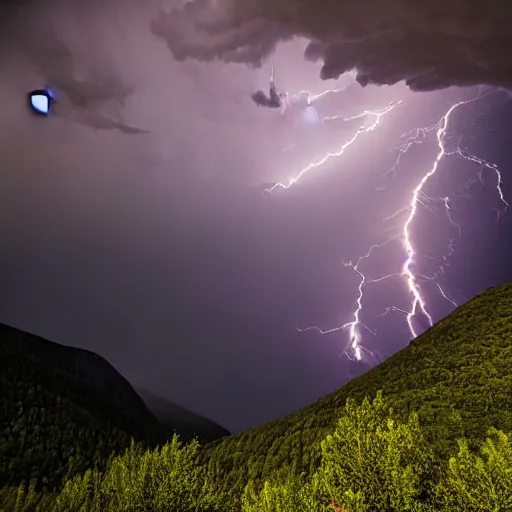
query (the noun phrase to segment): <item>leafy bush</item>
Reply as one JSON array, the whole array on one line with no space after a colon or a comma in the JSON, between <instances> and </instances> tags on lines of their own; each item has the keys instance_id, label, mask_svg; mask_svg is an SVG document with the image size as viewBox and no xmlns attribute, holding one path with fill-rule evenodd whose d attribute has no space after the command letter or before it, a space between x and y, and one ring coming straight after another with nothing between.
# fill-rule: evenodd
<instances>
[{"instance_id":1,"label":"leafy bush","mask_svg":"<svg viewBox=\"0 0 512 512\"><path fill-rule=\"evenodd\" d=\"M58 512L81 511L86 512L130 512L140 511L165 512L169 511L182 512L193 510L198 506L203 484L201 475L204 471L198 463L197 458L199 447L198 442L192 442L186 445L180 443L176 435L171 442L160 449L144 450L133 442L123 455L112 458L108 463L105 471L89 470L82 476L78 476L67 482L63 490L57 497L54 510Z\"/></svg>"},{"instance_id":2,"label":"leafy bush","mask_svg":"<svg viewBox=\"0 0 512 512\"><path fill-rule=\"evenodd\" d=\"M299 476L292 474L282 483L274 482L275 483L265 482L260 492L255 492L254 485L250 484L246 487L242 501L242 512L324 512L326 508L322 501L321 496L320 482L316 474L309 483L304 475Z\"/></svg>"},{"instance_id":3,"label":"leafy bush","mask_svg":"<svg viewBox=\"0 0 512 512\"><path fill-rule=\"evenodd\" d=\"M490 436L481 447L481 456L471 452L465 439L459 440L459 453L449 461L445 477L439 484L437 490L440 504L445 510L493 512L504 512L512 510L512 444L508 435L492 427L488 432Z\"/></svg>"},{"instance_id":4,"label":"leafy bush","mask_svg":"<svg viewBox=\"0 0 512 512\"><path fill-rule=\"evenodd\" d=\"M402 423L393 418L393 410L385 403L380 392L372 403L367 397L359 407L354 401L349 399L335 431L322 442L322 462L319 472L319 477L329 496L337 504L355 512L368 512L378 510L411 512L425 509L425 500L428 495L429 476L433 475L433 456L420 427L416 413L411 413L407 421Z\"/></svg>"}]
</instances>

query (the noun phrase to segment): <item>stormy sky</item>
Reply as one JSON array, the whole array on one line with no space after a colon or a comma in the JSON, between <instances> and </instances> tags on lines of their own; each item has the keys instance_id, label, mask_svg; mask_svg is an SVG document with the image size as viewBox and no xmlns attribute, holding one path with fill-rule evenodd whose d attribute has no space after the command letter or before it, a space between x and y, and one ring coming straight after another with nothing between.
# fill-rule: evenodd
<instances>
[{"instance_id":1,"label":"stormy sky","mask_svg":"<svg viewBox=\"0 0 512 512\"><path fill-rule=\"evenodd\" d=\"M392 279L365 287L361 332L364 346L374 354L364 362L351 362L343 353L347 346L348 332L325 335L296 331L312 324L331 329L352 320L361 276L342 262L358 260L370 247L402 232L404 216L383 220L409 205L413 190L439 153L434 126L453 103L482 96L454 112L446 141L449 151L457 147L500 167L504 197L512 203L510 131L512 106L506 89L512 76L511 27L502 1L489 2L485 12L476 11L471 2L396 2L226 1L190 2L181 6L162 1L88 2L22 2L18 7L4 7L0 57L2 106L0 148L2 185L0 189L0 321L64 344L88 348L104 356L130 381L215 420L234 432L285 415L333 390L410 342L404 315L386 308L406 309L411 301L402 279ZM436 279L453 301L460 304L488 286L512 281L509 257L512 220L498 194L496 172L452 155L444 159L428 186L411 230L419 255L416 272ZM278 182L288 183L307 163L320 161L326 152L336 152L371 116L303 128L277 112L255 106L249 95L267 87L272 63L279 88L292 94L306 89L317 95L326 89L343 89L313 103L320 117L354 117L365 111L380 111L393 102L400 102L373 131L361 135L343 154L308 172L295 186L262 195L263 190ZM363 263L362 271L371 279L399 272L404 261L403 245L394 242ZM48 85L60 92L51 118L35 118L27 109L26 92ZM450 312L454 307L426 282L422 289L435 322ZM401 146L413 134L416 141L391 174ZM442 200L451 197L451 224Z\"/></svg>"}]
</instances>

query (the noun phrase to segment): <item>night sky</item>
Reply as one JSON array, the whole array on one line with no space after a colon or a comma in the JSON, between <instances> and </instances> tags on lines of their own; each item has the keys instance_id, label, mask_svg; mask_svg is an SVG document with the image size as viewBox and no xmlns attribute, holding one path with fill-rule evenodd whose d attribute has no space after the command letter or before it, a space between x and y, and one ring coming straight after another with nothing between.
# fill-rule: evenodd
<instances>
[{"instance_id":1,"label":"night sky","mask_svg":"<svg viewBox=\"0 0 512 512\"><path fill-rule=\"evenodd\" d=\"M388 12L367 2L334 2L337 11L328 16L328 2L298 0L196 1L167 15L160 11L172 3L161 0L87 3L61 1L26 3L24 9L5 11L1 50L0 225L0 321L60 343L90 349L107 358L135 387L143 387L237 431L283 416L323 396L408 344L411 338L404 313L385 308L410 309L411 298L403 278L396 277L364 287L361 333L364 361L351 361L349 330L325 334L297 331L312 325L330 330L354 319L360 276L343 262L356 262L372 245L400 235L410 209L388 221L383 219L410 205L413 189L432 167L438 153L436 126L452 104L480 97L452 112L445 141L448 152L458 147L500 168L504 198L512 205L512 101L504 88L512 82L511 26L502 10L507 3L492 1L484 14L468 8L461 17L457 2L427 2L416 12L395 1ZM512 214L498 196L496 171L476 165L453 154L442 159L435 175L426 185L410 233L416 252L414 272L435 279L454 303L461 304L487 287L512 282ZM327 89L344 89L313 102L320 116L354 117L366 110L383 111L393 100L402 102L384 116L375 130L360 135L346 151L307 173L292 187L264 194L264 189L297 176L305 165L341 148L373 116L304 127L273 110L256 107L249 94L267 86L272 62L278 87L293 94L306 89L317 95ZM401 272L406 258L401 238L376 251L359 268L369 280ZM51 118L35 118L26 107L26 92L49 84L62 92ZM431 280L418 281L434 322L454 309ZM417 128L431 128L414 143L391 174L400 147ZM122 126L139 128L150 133L125 134ZM309 37L316 42L305 52L319 62L303 59ZM443 198L450 197L451 225ZM420 331L429 325L420 317L415 324ZM296 148L282 150L298 139Z\"/></svg>"}]
</instances>

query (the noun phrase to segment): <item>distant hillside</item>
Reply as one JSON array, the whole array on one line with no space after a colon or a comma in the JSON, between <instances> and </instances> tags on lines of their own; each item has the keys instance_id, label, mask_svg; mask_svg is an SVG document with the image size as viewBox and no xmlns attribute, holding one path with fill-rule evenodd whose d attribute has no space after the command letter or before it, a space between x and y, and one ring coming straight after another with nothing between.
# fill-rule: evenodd
<instances>
[{"instance_id":1,"label":"distant hillside","mask_svg":"<svg viewBox=\"0 0 512 512\"><path fill-rule=\"evenodd\" d=\"M214 422L194 413L148 391L137 388L137 391L149 409L171 432L175 431L179 433L181 439L186 440L195 437L203 444L230 435L229 431Z\"/></svg>"},{"instance_id":2,"label":"distant hillside","mask_svg":"<svg viewBox=\"0 0 512 512\"><path fill-rule=\"evenodd\" d=\"M456 438L464 435L475 442L484 437L488 425L512 432L512 284L488 289L464 305L415 340L410 345L367 373L346 384L339 390L289 416L257 428L236 434L206 446L206 455L211 470L226 476L221 479L224 492L237 494L249 478L259 480L269 477L273 471L286 465L309 471L317 465L319 453L319 443L333 427L348 396L360 400L366 395L374 396L380 388L398 411L417 410L433 445L443 457L453 446Z\"/></svg>"},{"instance_id":3,"label":"distant hillside","mask_svg":"<svg viewBox=\"0 0 512 512\"><path fill-rule=\"evenodd\" d=\"M63 346L0 324L0 486L34 478L51 487L59 484L66 474L81 471L95 463L100 463L113 451L119 451L128 445L131 437L152 446L168 439L168 432L148 409L129 383L106 360L94 353L85 350Z\"/></svg>"}]
</instances>

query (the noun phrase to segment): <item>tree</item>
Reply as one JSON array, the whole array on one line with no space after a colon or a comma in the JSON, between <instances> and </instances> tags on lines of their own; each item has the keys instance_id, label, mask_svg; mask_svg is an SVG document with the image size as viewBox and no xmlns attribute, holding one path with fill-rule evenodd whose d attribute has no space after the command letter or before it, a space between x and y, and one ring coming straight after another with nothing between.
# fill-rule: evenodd
<instances>
[{"instance_id":1,"label":"tree","mask_svg":"<svg viewBox=\"0 0 512 512\"><path fill-rule=\"evenodd\" d=\"M122 455L110 458L105 471L89 470L82 476L78 476L67 482L64 488L57 498L54 512L67 512L71 510L82 512L130 512L150 510L154 512L189 512L197 509L201 503L204 481L202 477L205 472L198 462L199 444L195 441L182 446L175 434L172 440L160 449L146 450L132 442L131 447Z\"/></svg>"},{"instance_id":2,"label":"tree","mask_svg":"<svg viewBox=\"0 0 512 512\"><path fill-rule=\"evenodd\" d=\"M489 436L483 444L480 450L481 456L472 452L469 448L467 439L459 439L459 453L450 459L445 476L436 489L440 506L447 510L455 512L506 512L512 509L512 444L508 435L492 427L488 432Z\"/></svg>"},{"instance_id":3,"label":"tree","mask_svg":"<svg viewBox=\"0 0 512 512\"><path fill-rule=\"evenodd\" d=\"M28 484L21 484L17 487L11 486L6 486L0 489L0 510L14 512L40 512L53 511L53 506L54 496L50 493L37 492L35 481L33 481Z\"/></svg>"},{"instance_id":4,"label":"tree","mask_svg":"<svg viewBox=\"0 0 512 512\"><path fill-rule=\"evenodd\" d=\"M416 414L412 412L406 422L401 422L394 418L392 409L385 402L380 391L372 402L366 397L359 407L354 400L348 399L342 415L333 434L328 436L322 443L322 461L319 471L319 478L324 489L335 507L345 508L351 512L390 511L406 511L433 510L427 503L430 484L433 474L433 457L424 437Z\"/></svg>"},{"instance_id":5,"label":"tree","mask_svg":"<svg viewBox=\"0 0 512 512\"><path fill-rule=\"evenodd\" d=\"M315 475L311 481L307 481L304 475L299 476L292 473L283 481L277 479L272 482L265 482L260 492L256 492L253 484L249 483L245 489L242 501L242 512L324 512L328 509L323 503L317 475Z\"/></svg>"}]
</instances>

